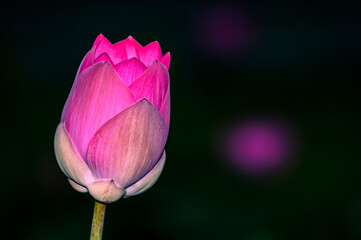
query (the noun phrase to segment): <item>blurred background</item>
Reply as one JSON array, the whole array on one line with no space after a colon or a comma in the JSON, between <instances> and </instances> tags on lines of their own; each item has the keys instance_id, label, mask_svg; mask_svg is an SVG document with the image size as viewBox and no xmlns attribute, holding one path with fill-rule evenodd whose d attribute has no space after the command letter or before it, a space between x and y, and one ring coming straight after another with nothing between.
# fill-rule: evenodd
<instances>
[{"instance_id":1,"label":"blurred background","mask_svg":"<svg viewBox=\"0 0 361 240\"><path fill-rule=\"evenodd\" d=\"M2 234L9 235L6 239L88 239L94 201L88 194L81 194L72 189L56 162L53 147L54 134L78 67L83 57L91 47L97 35L103 33L113 44L131 35L143 46L158 39L164 53L171 51L171 128L166 148L167 161L163 172L157 183L146 193L110 204L107 208L103 239L234 239L257 240L300 239L361 239L361 151L360 147L361 119L359 100L361 23L359 5L349 2L256 2L167 2L139 1L131 3L118 2L98 3L51 4L17 3L2 7L0 16L1 40L2 122L1 206Z\"/></svg>"}]
</instances>

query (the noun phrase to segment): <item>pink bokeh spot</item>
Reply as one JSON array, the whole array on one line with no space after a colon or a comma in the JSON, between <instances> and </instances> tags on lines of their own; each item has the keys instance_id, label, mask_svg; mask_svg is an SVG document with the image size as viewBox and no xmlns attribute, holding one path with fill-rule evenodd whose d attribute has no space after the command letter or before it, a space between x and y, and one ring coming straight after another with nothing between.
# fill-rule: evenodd
<instances>
[{"instance_id":1,"label":"pink bokeh spot","mask_svg":"<svg viewBox=\"0 0 361 240\"><path fill-rule=\"evenodd\" d=\"M256 37L255 34L256 28L248 11L238 4L224 3L220 3L216 4L207 4L199 13L196 19L195 30L198 41L199 47L203 49L208 54L220 57L228 57L237 56L241 53L250 49Z\"/></svg>"},{"instance_id":2,"label":"pink bokeh spot","mask_svg":"<svg viewBox=\"0 0 361 240\"><path fill-rule=\"evenodd\" d=\"M279 122L263 120L256 120L247 122L237 125L230 130L227 136L226 147L227 153L232 165L236 167L243 172L253 174L270 174L288 164L294 149L293 138L289 127Z\"/></svg>"}]
</instances>

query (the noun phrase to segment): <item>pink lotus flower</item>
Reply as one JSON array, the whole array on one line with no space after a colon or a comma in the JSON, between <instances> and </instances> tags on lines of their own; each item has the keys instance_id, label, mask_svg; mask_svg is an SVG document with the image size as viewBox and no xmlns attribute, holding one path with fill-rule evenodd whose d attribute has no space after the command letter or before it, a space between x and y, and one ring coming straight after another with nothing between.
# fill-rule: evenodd
<instances>
[{"instance_id":1,"label":"pink lotus flower","mask_svg":"<svg viewBox=\"0 0 361 240\"><path fill-rule=\"evenodd\" d=\"M57 128L54 142L57 161L62 170L69 179L71 185L77 190L83 192L88 192L97 200L103 202L112 202L124 197L136 195L150 188L158 178L163 168L165 161L165 154L164 147L168 136L170 113L170 95L168 70L170 62L170 53L163 55L158 42L153 42L144 47L131 37L112 45L103 35L99 35L90 51L85 56L78 70L70 93L64 107L60 123Z\"/></svg>"}]
</instances>

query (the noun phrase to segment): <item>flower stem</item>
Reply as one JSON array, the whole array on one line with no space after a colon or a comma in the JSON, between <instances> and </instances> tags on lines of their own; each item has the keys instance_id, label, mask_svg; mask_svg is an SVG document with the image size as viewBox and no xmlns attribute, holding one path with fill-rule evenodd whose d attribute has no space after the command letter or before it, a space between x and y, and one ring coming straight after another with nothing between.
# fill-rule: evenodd
<instances>
[{"instance_id":1,"label":"flower stem","mask_svg":"<svg viewBox=\"0 0 361 240\"><path fill-rule=\"evenodd\" d=\"M105 204L95 201L94 210L93 216L91 233L90 240L100 240L102 239L102 235L104 219L105 212L106 206Z\"/></svg>"}]
</instances>

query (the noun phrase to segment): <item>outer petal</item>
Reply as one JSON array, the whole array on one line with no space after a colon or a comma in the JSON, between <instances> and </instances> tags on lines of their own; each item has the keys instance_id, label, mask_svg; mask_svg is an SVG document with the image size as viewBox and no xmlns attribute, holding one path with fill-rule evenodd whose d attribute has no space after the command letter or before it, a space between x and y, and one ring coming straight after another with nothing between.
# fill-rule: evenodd
<instances>
[{"instance_id":1,"label":"outer petal","mask_svg":"<svg viewBox=\"0 0 361 240\"><path fill-rule=\"evenodd\" d=\"M146 69L146 67L142 62L135 58L134 58L127 60L120 63L115 66L114 68L120 77L125 83L128 86L143 73Z\"/></svg>"},{"instance_id":2,"label":"outer petal","mask_svg":"<svg viewBox=\"0 0 361 240\"><path fill-rule=\"evenodd\" d=\"M65 121L64 120L67 116L69 114L69 110L72 104L72 102L74 94L74 88L78 79L79 74L86 68L93 64L94 59L94 55L95 47L93 47L86 55L83 59L79 67L74 81L70 92L68 96L67 100L63 109L61 117L61 121Z\"/></svg>"},{"instance_id":3,"label":"outer petal","mask_svg":"<svg viewBox=\"0 0 361 240\"><path fill-rule=\"evenodd\" d=\"M167 69L160 62L156 60L142 75L129 86L129 88L133 95L136 100L143 98L147 98L158 110L160 110L167 93L169 85L169 75ZM166 118L163 116L164 120Z\"/></svg>"},{"instance_id":4,"label":"outer petal","mask_svg":"<svg viewBox=\"0 0 361 240\"><path fill-rule=\"evenodd\" d=\"M153 42L144 47L140 52L139 57L142 62L147 66L151 65L154 61L154 60L158 60L161 61L163 56L159 43L156 41L154 42Z\"/></svg>"},{"instance_id":5,"label":"outer petal","mask_svg":"<svg viewBox=\"0 0 361 240\"><path fill-rule=\"evenodd\" d=\"M72 187L76 190L83 193L88 192L88 189L87 188L83 186L78 184L72 180L70 179L68 179L69 182Z\"/></svg>"},{"instance_id":6,"label":"outer petal","mask_svg":"<svg viewBox=\"0 0 361 240\"><path fill-rule=\"evenodd\" d=\"M163 169L165 163L166 155L164 150L163 153L159 161L158 162L150 172L137 182L134 184L125 189L126 192L124 197L127 197L137 195L147 190L154 185L154 184L158 179Z\"/></svg>"},{"instance_id":7,"label":"outer petal","mask_svg":"<svg viewBox=\"0 0 361 240\"><path fill-rule=\"evenodd\" d=\"M90 142L87 154L87 164L95 175L101 179L112 179L120 187L125 188L133 184L149 172L159 160L165 145L167 136L167 128L163 119L156 108L146 99L142 99L120 113L110 120L99 129Z\"/></svg>"},{"instance_id":8,"label":"outer petal","mask_svg":"<svg viewBox=\"0 0 361 240\"><path fill-rule=\"evenodd\" d=\"M85 159L87 147L95 132L107 121L134 102L134 98L126 86L113 69L108 62L100 62L83 71L80 75L74 90L74 95L71 107L68 114L65 119L65 126L78 150L81 156Z\"/></svg>"},{"instance_id":9,"label":"outer petal","mask_svg":"<svg viewBox=\"0 0 361 240\"><path fill-rule=\"evenodd\" d=\"M78 76L80 73L81 72L85 69L93 64L94 60L94 56L96 48L97 47L92 47L92 48L86 55L83 59L80 65L76 76Z\"/></svg>"},{"instance_id":10,"label":"outer petal","mask_svg":"<svg viewBox=\"0 0 361 240\"><path fill-rule=\"evenodd\" d=\"M160 112L164 119L166 124L168 127L169 129L170 119L170 89L168 85L168 90L167 92L161 108L160 111Z\"/></svg>"},{"instance_id":11,"label":"outer petal","mask_svg":"<svg viewBox=\"0 0 361 240\"><path fill-rule=\"evenodd\" d=\"M71 140L66 130L63 122L58 125L55 136L54 143L55 153L57 161L60 167L66 176L71 179L75 182L83 186L90 182L93 182L95 179L91 172L89 168L78 153Z\"/></svg>"},{"instance_id":12,"label":"outer petal","mask_svg":"<svg viewBox=\"0 0 361 240\"><path fill-rule=\"evenodd\" d=\"M163 57L161 62L162 62L165 67L169 70L170 63L171 57L170 52L167 52Z\"/></svg>"}]
</instances>

